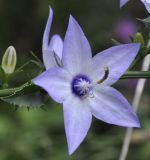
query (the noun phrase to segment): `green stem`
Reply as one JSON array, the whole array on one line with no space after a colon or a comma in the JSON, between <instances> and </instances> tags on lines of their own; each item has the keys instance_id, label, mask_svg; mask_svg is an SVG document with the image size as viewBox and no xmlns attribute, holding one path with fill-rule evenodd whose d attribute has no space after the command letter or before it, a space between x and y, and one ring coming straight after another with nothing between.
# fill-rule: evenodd
<instances>
[{"instance_id":1,"label":"green stem","mask_svg":"<svg viewBox=\"0 0 150 160\"><path fill-rule=\"evenodd\" d=\"M129 71L125 73L120 79L132 79L145 78L150 78L150 71Z\"/></svg>"},{"instance_id":2,"label":"green stem","mask_svg":"<svg viewBox=\"0 0 150 160\"><path fill-rule=\"evenodd\" d=\"M18 92L22 92L22 94L26 94L24 93L29 92L35 91L36 88L36 92L38 88L33 84L31 82L27 82L22 85L21 86L12 88L0 89L0 98L2 98L13 95L17 94ZM27 89L26 90L26 91L23 90Z\"/></svg>"},{"instance_id":3,"label":"green stem","mask_svg":"<svg viewBox=\"0 0 150 160\"><path fill-rule=\"evenodd\" d=\"M2 89L0 91L0 97L6 96L14 93L19 87L16 87L16 88Z\"/></svg>"}]
</instances>

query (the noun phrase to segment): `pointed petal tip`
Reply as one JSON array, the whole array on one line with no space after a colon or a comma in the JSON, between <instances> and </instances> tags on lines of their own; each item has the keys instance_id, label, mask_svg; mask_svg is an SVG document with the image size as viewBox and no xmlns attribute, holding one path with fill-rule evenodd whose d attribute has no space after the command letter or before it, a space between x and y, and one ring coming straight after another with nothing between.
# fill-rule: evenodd
<instances>
[{"instance_id":1,"label":"pointed petal tip","mask_svg":"<svg viewBox=\"0 0 150 160\"><path fill-rule=\"evenodd\" d=\"M119 6L121 9L123 6L121 2Z\"/></svg>"},{"instance_id":2,"label":"pointed petal tip","mask_svg":"<svg viewBox=\"0 0 150 160\"><path fill-rule=\"evenodd\" d=\"M109 123L112 124L117 125L122 127L131 128L141 128L141 127L138 117L137 118L136 114L133 113L132 117L133 118L129 120L131 121L120 123L121 124Z\"/></svg>"},{"instance_id":3,"label":"pointed petal tip","mask_svg":"<svg viewBox=\"0 0 150 160\"><path fill-rule=\"evenodd\" d=\"M68 153L70 156L76 151L79 146L74 146L68 145Z\"/></svg>"},{"instance_id":4,"label":"pointed petal tip","mask_svg":"<svg viewBox=\"0 0 150 160\"><path fill-rule=\"evenodd\" d=\"M51 6L49 6L49 14L48 21L50 21L49 24L51 22L52 24L53 16L53 8L52 10Z\"/></svg>"},{"instance_id":5,"label":"pointed petal tip","mask_svg":"<svg viewBox=\"0 0 150 160\"><path fill-rule=\"evenodd\" d=\"M120 8L122 8L125 4L120 3Z\"/></svg>"},{"instance_id":6,"label":"pointed petal tip","mask_svg":"<svg viewBox=\"0 0 150 160\"><path fill-rule=\"evenodd\" d=\"M138 52L141 46L141 44L139 43L129 43L127 44L122 44L122 47L124 45L125 47L130 48L131 47L134 51ZM121 45L120 44L120 46L121 46Z\"/></svg>"},{"instance_id":7,"label":"pointed petal tip","mask_svg":"<svg viewBox=\"0 0 150 160\"><path fill-rule=\"evenodd\" d=\"M49 4L49 13L50 15L53 14L53 10L51 6Z\"/></svg>"},{"instance_id":8,"label":"pointed petal tip","mask_svg":"<svg viewBox=\"0 0 150 160\"><path fill-rule=\"evenodd\" d=\"M68 153L70 156L74 153L75 149L73 151L72 147L71 149L68 149Z\"/></svg>"},{"instance_id":9,"label":"pointed petal tip","mask_svg":"<svg viewBox=\"0 0 150 160\"><path fill-rule=\"evenodd\" d=\"M78 23L75 18L71 15L70 15L69 19L69 23Z\"/></svg>"},{"instance_id":10,"label":"pointed petal tip","mask_svg":"<svg viewBox=\"0 0 150 160\"><path fill-rule=\"evenodd\" d=\"M135 124L129 126L125 126L125 127L132 128L141 128L141 127L140 123L135 123L137 124L133 123Z\"/></svg>"},{"instance_id":11,"label":"pointed petal tip","mask_svg":"<svg viewBox=\"0 0 150 160\"><path fill-rule=\"evenodd\" d=\"M131 123L129 123L126 125L125 126L129 128L141 128L140 122L136 114L133 112L133 117L132 115Z\"/></svg>"},{"instance_id":12,"label":"pointed petal tip","mask_svg":"<svg viewBox=\"0 0 150 160\"><path fill-rule=\"evenodd\" d=\"M64 116L64 120L66 136L67 141L68 151L69 155L73 154L81 144L85 138L91 125L92 119L92 115L90 111L90 106L88 106L88 101L84 101L82 102L77 98L76 98L73 96L69 96L63 103ZM84 108L81 106L85 106ZM71 104L71 109L70 107Z\"/></svg>"},{"instance_id":13,"label":"pointed petal tip","mask_svg":"<svg viewBox=\"0 0 150 160\"><path fill-rule=\"evenodd\" d=\"M74 21L74 19L72 15L70 15L69 18L69 24L72 24Z\"/></svg>"},{"instance_id":14,"label":"pointed petal tip","mask_svg":"<svg viewBox=\"0 0 150 160\"><path fill-rule=\"evenodd\" d=\"M141 47L141 44L139 43L131 43L134 45L139 48Z\"/></svg>"},{"instance_id":15,"label":"pointed petal tip","mask_svg":"<svg viewBox=\"0 0 150 160\"><path fill-rule=\"evenodd\" d=\"M133 127L135 128L141 128L141 126L139 122L138 124Z\"/></svg>"},{"instance_id":16,"label":"pointed petal tip","mask_svg":"<svg viewBox=\"0 0 150 160\"><path fill-rule=\"evenodd\" d=\"M136 121L133 126L135 128L141 128L141 125L137 116L136 117Z\"/></svg>"},{"instance_id":17,"label":"pointed petal tip","mask_svg":"<svg viewBox=\"0 0 150 160\"><path fill-rule=\"evenodd\" d=\"M140 51L141 44L139 43L129 43L131 44L126 44L130 46L131 46L134 51L138 53L139 49Z\"/></svg>"},{"instance_id":18,"label":"pointed petal tip","mask_svg":"<svg viewBox=\"0 0 150 160\"><path fill-rule=\"evenodd\" d=\"M141 44L139 43L133 43L134 48L136 51L138 53L141 47Z\"/></svg>"},{"instance_id":19,"label":"pointed petal tip","mask_svg":"<svg viewBox=\"0 0 150 160\"><path fill-rule=\"evenodd\" d=\"M74 19L74 17L70 14L69 18L70 20Z\"/></svg>"},{"instance_id":20,"label":"pointed petal tip","mask_svg":"<svg viewBox=\"0 0 150 160\"><path fill-rule=\"evenodd\" d=\"M140 47L142 45L139 43L129 43L124 45L129 45L137 47Z\"/></svg>"},{"instance_id":21,"label":"pointed petal tip","mask_svg":"<svg viewBox=\"0 0 150 160\"><path fill-rule=\"evenodd\" d=\"M49 5L49 14L46 25L44 32L43 39L43 40L42 44L43 42L42 47L43 52L45 52L45 49L46 51L49 45L49 36L51 28L51 26L53 19L53 11L51 7Z\"/></svg>"},{"instance_id":22,"label":"pointed petal tip","mask_svg":"<svg viewBox=\"0 0 150 160\"><path fill-rule=\"evenodd\" d=\"M120 0L120 8L121 8L130 0Z\"/></svg>"}]
</instances>

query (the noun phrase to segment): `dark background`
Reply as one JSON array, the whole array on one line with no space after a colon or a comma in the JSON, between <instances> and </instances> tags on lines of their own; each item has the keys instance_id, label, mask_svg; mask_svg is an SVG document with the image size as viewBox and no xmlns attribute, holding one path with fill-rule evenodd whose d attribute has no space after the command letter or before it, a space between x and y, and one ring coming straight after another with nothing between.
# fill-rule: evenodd
<instances>
[{"instance_id":1,"label":"dark background","mask_svg":"<svg viewBox=\"0 0 150 160\"><path fill-rule=\"evenodd\" d=\"M94 54L113 45L111 39L115 38L124 42L116 33L116 26L120 21L125 20L133 21L136 26L136 29L146 35L147 31L142 24L135 19L136 17L143 18L149 16L143 5L137 0L132 1L127 4L121 10L119 7L119 0L58 0L0 0L0 56L2 56L8 46L13 45L17 49L18 62L17 67L30 59L30 51L32 51L41 58L42 54L41 50L42 38L49 11L49 4L54 10L54 19L51 34L58 33L63 38L68 24L68 20L70 13L74 16L83 29L91 45ZM0 101L0 160L82 160L114 160L118 159L123 139L125 132L125 128L109 125L93 118L93 123L87 136L77 151L70 157L68 154L65 134L63 120L62 106L57 104L50 99L49 105L46 106L47 112L40 109L32 109L28 112L26 108L21 108L15 112L14 107ZM134 131L131 146L129 151L128 160L150 160L150 114L149 85L147 82L146 87L143 95L138 114L141 121L142 128ZM114 86L123 93L131 104L136 84L136 80L122 80ZM16 77L18 83L24 81L23 77L26 77L26 75ZM33 65L28 67L27 71L35 70Z\"/></svg>"}]
</instances>

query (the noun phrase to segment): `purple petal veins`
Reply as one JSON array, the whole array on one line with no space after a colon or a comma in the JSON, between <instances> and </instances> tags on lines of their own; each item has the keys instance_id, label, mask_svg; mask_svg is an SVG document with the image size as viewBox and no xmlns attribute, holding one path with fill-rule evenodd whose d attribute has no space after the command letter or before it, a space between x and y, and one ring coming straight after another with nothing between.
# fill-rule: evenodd
<instances>
[{"instance_id":1,"label":"purple petal veins","mask_svg":"<svg viewBox=\"0 0 150 160\"><path fill-rule=\"evenodd\" d=\"M41 87L46 90L51 97L58 103L63 103L64 116L65 130L68 144L69 154L72 154L79 146L86 136L91 124L92 115L98 119L108 123L122 126L127 127L141 127L138 119L132 108L124 97L117 91L109 86L114 83L123 75L130 65L136 56L140 48L140 44L128 44L112 47L98 54L92 58L92 55L90 45L77 21L71 16L70 17L68 28L65 37L62 56L62 62L63 64L61 68L57 66L57 67L49 69L43 73L33 80L33 83Z\"/></svg>"}]
</instances>

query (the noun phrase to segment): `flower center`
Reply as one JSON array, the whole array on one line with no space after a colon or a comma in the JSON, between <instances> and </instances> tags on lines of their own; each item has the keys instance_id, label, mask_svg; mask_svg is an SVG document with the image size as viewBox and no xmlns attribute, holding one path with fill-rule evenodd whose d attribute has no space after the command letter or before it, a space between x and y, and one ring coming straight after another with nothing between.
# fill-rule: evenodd
<instances>
[{"instance_id":1,"label":"flower center","mask_svg":"<svg viewBox=\"0 0 150 160\"><path fill-rule=\"evenodd\" d=\"M71 88L72 86L72 92L77 96L81 98L84 98L88 96L92 88L91 81L86 75L78 75L74 77L72 81Z\"/></svg>"},{"instance_id":2,"label":"flower center","mask_svg":"<svg viewBox=\"0 0 150 160\"><path fill-rule=\"evenodd\" d=\"M102 84L108 77L109 73L109 69L106 65L104 68L104 74L102 78L98 81L96 82L92 82L90 79L90 78L83 74L76 75L73 79L71 85L72 93L76 95L77 97L82 98L82 99L88 97L86 96L90 96L92 99L94 96L94 95L92 91L93 86L97 84Z\"/></svg>"}]
</instances>

